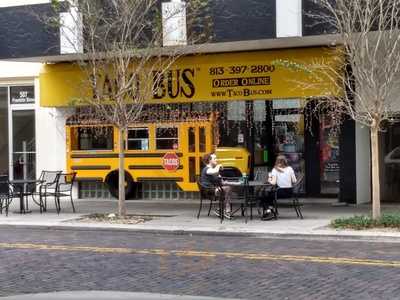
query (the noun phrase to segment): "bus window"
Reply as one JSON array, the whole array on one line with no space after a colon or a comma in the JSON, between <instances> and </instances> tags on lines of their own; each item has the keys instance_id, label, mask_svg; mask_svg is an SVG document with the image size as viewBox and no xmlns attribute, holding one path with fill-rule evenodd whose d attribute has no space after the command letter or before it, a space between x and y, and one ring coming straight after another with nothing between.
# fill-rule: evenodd
<instances>
[{"instance_id":1,"label":"bus window","mask_svg":"<svg viewBox=\"0 0 400 300\"><path fill-rule=\"evenodd\" d=\"M193 127L189 127L188 130L188 151L191 152L195 152L195 128Z\"/></svg>"},{"instance_id":2,"label":"bus window","mask_svg":"<svg viewBox=\"0 0 400 300\"><path fill-rule=\"evenodd\" d=\"M156 129L156 149L159 150L174 149L175 151L178 147L178 128L174 127L162 127Z\"/></svg>"},{"instance_id":3,"label":"bus window","mask_svg":"<svg viewBox=\"0 0 400 300\"><path fill-rule=\"evenodd\" d=\"M72 150L79 150L83 151L90 150L113 150L113 127L76 127L71 129L71 136L77 136L77 143L71 143Z\"/></svg>"},{"instance_id":4,"label":"bus window","mask_svg":"<svg viewBox=\"0 0 400 300\"><path fill-rule=\"evenodd\" d=\"M149 132L148 128L132 128L128 129L128 139L127 137L128 145L128 150L148 150L149 148Z\"/></svg>"},{"instance_id":5,"label":"bus window","mask_svg":"<svg viewBox=\"0 0 400 300\"><path fill-rule=\"evenodd\" d=\"M199 130L199 152L206 152L206 134L205 127L200 127Z\"/></svg>"},{"instance_id":6,"label":"bus window","mask_svg":"<svg viewBox=\"0 0 400 300\"><path fill-rule=\"evenodd\" d=\"M196 182L196 157L189 157L189 170L188 168L189 174L189 182Z\"/></svg>"}]
</instances>

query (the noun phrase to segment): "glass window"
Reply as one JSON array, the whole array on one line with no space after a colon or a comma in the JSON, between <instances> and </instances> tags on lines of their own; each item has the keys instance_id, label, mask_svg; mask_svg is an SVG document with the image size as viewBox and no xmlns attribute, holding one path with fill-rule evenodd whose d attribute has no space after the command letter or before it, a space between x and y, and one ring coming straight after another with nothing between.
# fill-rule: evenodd
<instances>
[{"instance_id":1,"label":"glass window","mask_svg":"<svg viewBox=\"0 0 400 300\"><path fill-rule=\"evenodd\" d=\"M77 136L77 143L72 143L72 150L113 150L113 127L77 127L71 129L73 130L72 134Z\"/></svg>"},{"instance_id":2,"label":"glass window","mask_svg":"<svg viewBox=\"0 0 400 300\"><path fill-rule=\"evenodd\" d=\"M304 143L304 116L298 108L300 102L293 100L274 100L272 107L272 124L273 146L272 156L275 157L279 155L284 155L288 161L289 165L293 168L297 176L300 174L305 174ZM304 192L305 190L304 182L300 188L300 192ZM274 164L274 159L270 162Z\"/></svg>"},{"instance_id":3,"label":"glass window","mask_svg":"<svg viewBox=\"0 0 400 300\"><path fill-rule=\"evenodd\" d=\"M149 133L148 128L130 128L132 129L128 129L128 150L148 150L149 148Z\"/></svg>"},{"instance_id":4,"label":"glass window","mask_svg":"<svg viewBox=\"0 0 400 300\"><path fill-rule=\"evenodd\" d=\"M169 149L178 149L178 128L174 127L162 127L156 129L156 149L160 150Z\"/></svg>"},{"instance_id":5,"label":"glass window","mask_svg":"<svg viewBox=\"0 0 400 300\"><path fill-rule=\"evenodd\" d=\"M400 124L394 124L387 127L386 131L381 133L380 158L383 163L381 166L381 191L382 195L381 197L382 201L393 202L398 202L400 193Z\"/></svg>"},{"instance_id":6,"label":"glass window","mask_svg":"<svg viewBox=\"0 0 400 300\"><path fill-rule=\"evenodd\" d=\"M189 152L195 152L195 129L194 127L190 127L188 130L188 146Z\"/></svg>"},{"instance_id":7,"label":"glass window","mask_svg":"<svg viewBox=\"0 0 400 300\"><path fill-rule=\"evenodd\" d=\"M13 140L13 179L34 179L36 176L35 172L36 168L35 141L35 114L34 110L17 110L12 112Z\"/></svg>"},{"instance_id":8,"label":"glass window","mask_svg":"<svg viewBox=\"0 0 400 300\"><path fill-rule=\"evenodd\" d=\"M9 140L8 131L9 133L8 124L8 87L0 87L0 175L8 174L9 162L9 153L8 149L9 147L8 138Z\"/></svg>"},{"instance_id":9,"label":"glass window","mask_svg":"<svg viewBox=\"0 0 400 300\"><path fill-rule=\"evenodd\" d=\"M331 194L329 193L337 194L339 191L339 159L340 161L339 152L339 134L330 118L326 117L323 117L320 124L320 167L321 189L321 193L326 194L324 193Z\"/></svg>"},{"instance_id":10,"label":"glass window","mask_svg":"<svg viewBox=\"0 0 400 300\"><path fill-rule=\"evenodd\" d=\"M22 104L33 103L35 102L34 87L35 86L11 86L10 89L10 100L11 104Z\"/></svg>"},{"instance_id":11,"label":"glass window","mask_svg":"<svg viewBox=\"0 0 400 300\"><path fill-rule=\"evenodd\" d=\"M199 130L199 151L202 152L206 152L206 134L205 127L200 127Z\"/></svg>"}]
</instances>

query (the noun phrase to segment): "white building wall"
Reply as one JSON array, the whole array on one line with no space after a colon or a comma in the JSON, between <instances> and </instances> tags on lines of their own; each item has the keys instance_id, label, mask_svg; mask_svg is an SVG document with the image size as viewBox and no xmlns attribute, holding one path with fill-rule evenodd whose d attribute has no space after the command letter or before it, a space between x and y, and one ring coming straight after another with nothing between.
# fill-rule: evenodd
<instances>
[{"instance_id":1,"label":"white building wall","mask_svg":"<svg viewBox=\"0 0 400 300\"><path fill-rule=\"evenodd\" d=\"M302 0L276 0L276 33L277 37L289 37L302 36Z\"/></svg>"},{"instance_id":2,"label":"white building wall","mask_svg":"<svg viewBox=\"0 0 400 300\"><path fill-rule=\"evenodd\" d=\"M33 78L38 77L41 66L41 64L37 63L10 62L6 61L0 61L0 80L5 81L9 79L12 80L31 79L33 83Z\"/></svg>"},{"instance_id":3,"label":"white building wall","mask_svg":"<svg viewBox=\"0 0 400 300\"><path fill-rule=\"evenodd\" d=\"M37 174L40 174L41 170L66 170L66 145L65 126L65 122L67 115L66 111L63 109L49 108L37 108L36 113L36 134L37 156Z\"/></svg>"},{"instance_id":4,"label":"white building wall","mask_svg":"<svg viewBox=\"0 0 400 300\"><path fill-rule=\"evenodd\" d=\"M28 5L45 3L49 3L51 1L49 0L1 0L0 3L0 7L4 7L19 6Z\"/></svg>"},{"instance_id":5,"label":"white building wall","mask_svg":"<svg viewBox=\"0 0 400 300\"><path fill-rule=\"evenodd\" d=\"M65 125L66 119L70 113L70 109L64 108L48 108L40 107L40 88L39 75L42 64L37 63L7 62L0 62L0 84L9 85L34 84L35 88L35 118L36 148L36 173L38 177L42 170L61 170L65 171L66 167L66 148Z\"/></svg>"}]
</instances>

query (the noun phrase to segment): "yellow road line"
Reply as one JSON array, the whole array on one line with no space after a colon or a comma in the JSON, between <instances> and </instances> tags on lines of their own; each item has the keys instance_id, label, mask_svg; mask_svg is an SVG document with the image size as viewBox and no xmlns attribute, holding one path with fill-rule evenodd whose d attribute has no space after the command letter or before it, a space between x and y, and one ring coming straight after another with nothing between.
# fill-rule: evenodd
<instances>
[{"instance_id":1,"label":"yellow road line","mask_svg":"<svg viewBox=\"0 0 400 300\"><path fill-rule=\"evenodd\" d=\"M391 267L400 268L400 261L366 259L335 257L306 256L284 255L276 255L265 253L250 253L230 252L194 251L155 249L143 249L123 248L101 247L84 246L62 245L37 244L27 243L0 243L0 249L19 249L40 250L63 251L91 252L96 253L127 254L139 254L150 255L167 256L192 257L219 257L236 258L250 260L280 261L299 262L307 262L331 264L336 264L359 265L370 266Z\"/></svg>"}]
</instances>

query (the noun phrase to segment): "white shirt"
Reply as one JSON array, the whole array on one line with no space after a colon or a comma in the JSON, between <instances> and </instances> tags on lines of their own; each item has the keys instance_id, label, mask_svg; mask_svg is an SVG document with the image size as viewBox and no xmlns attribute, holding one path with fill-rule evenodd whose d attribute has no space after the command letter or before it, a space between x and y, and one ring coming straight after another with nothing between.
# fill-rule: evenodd
<instances>
[{"instance_id":1,"label":"white shirt","mask_svg":"<svg viewBox=\"0 0 400 300\"><path fill-rule=\"evenodd\" d=\"M274 167L271 173L271 174L275 179L276 177L276 184L281 188L292 188L294 183L297 181L293 169L289 166L284 168L280 169L282 171L278 171Z\"/></svg>"}]
</instances>

